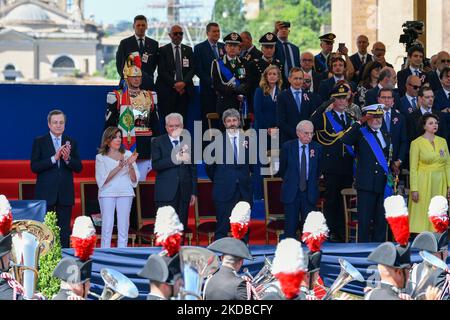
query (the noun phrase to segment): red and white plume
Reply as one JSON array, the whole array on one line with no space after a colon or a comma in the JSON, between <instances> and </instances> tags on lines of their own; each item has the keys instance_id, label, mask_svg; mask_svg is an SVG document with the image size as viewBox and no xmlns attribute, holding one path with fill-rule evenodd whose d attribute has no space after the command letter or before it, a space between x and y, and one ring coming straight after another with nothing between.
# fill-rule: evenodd
<instances>
[{"instance_id":1,"label":"red and white plume","mask_svg":"<svg viewBox=\"0 0 450 320\"><path fill-rule=\"evenodd\" d=\"M131 54L130 52L130 57L132 58L134 65L141 69L142 68L142 64L141 59L139 52L132 52Z\"/></svg>"},{"instance_id":2,"label":"red and white plume","mask_svg":"<svg viewBox=\"0 0 450 320\"><path fill-rule=\"evenodd\" d=\"M89 260L94 251L95 246L97 241L96 235L96 231L92 221L90 217L86 216L78 216L75 220L72 232L71 239L71 244L74 249L76 258L78 256L80 260L85 261Z\"/></svg>"},{"instance_id":3,"label":"red and white plume","mask_svg":"<svg viewBox=\"0 0 450 320\"><path fill-rule=\"evenodd\" d=\"M0 234L1 236L5 236L9 234L11 230L12 224L12 216L10 203L4 195L0 195Z\"/></svg>"},{"instance_id":4,"label":"red and white plume","mask_svg":"<svg viewBox=\"0 0 450 320\"><path fill-rule=\"evenodd\" d=\"M445 232L448 228L449 223L448 210L448 200L444 196L438 195L440 196L434 196L431 200L429 205L428 214L429 219L436 231L436 232L441 233Z\"/></svg>"},{"instance_id":5,"label":"red and white plume","mask_svg":"<svg viewBox=\"0 0 450 320\"><path fill-rule=\"evenodd\" d=\"M406 246L409 240L410 234L409 228L408 209L405 202L404 198L400 195L394 195L386 198L384 202L384 207L386 212L385 216L388 222L393 234L396 241L402 246Z\"/></svg>"},{"instance_id":6,"label":"red and white plume","mask_svg":"<svg viewBox=\"0 0 450 320\"><path fill-rule=\"evenodd\" d=\"M311 252L321 251L320 250L322 244L328 237L329 230L324 216L321 212L315 211L311 211L308 215L305 221L303 228L302 240L308 247Z\"/></svg>"},{"instance_id":7,"label":"red and white plume","mask_svg":"<svg viewBox=\"0 0 450 320\"><path fill-rule=\"evenodd\" d=\"M280 282L281 288L286 298L290 299L294 298L299 294L301 283L307 270L307 261L300 242L292 238L287 238L278 243L272 265L271 272L278 280Z\"/></svg>"},{"instance_id":8,"label":"red and white plume","mask_svg":"<svg viewBox=\"0 0 450 320\"><path fill-rule=\"evenodd\" d=\"M251 211L250 205L248 202L240 201L235 206L232 211L230 218L231 231L233 237L240 240L244 237L247 232L250 219Z\"/></svg>"},{"instance_id":9,"label":"red and white plume","mask_svg":"<svg viewBox=\"0 0 450 320\"><path fill-rule=\"evenodd\" d=\"M179 252L181 243L182 232L184 228L182 223L181 223L177 214L172 206L165 206L158 209L155 224L154 231L157 237L156 240L156 245L162 245L167 252L169 256L173 256Z\"/></svg>"}]
</instances>

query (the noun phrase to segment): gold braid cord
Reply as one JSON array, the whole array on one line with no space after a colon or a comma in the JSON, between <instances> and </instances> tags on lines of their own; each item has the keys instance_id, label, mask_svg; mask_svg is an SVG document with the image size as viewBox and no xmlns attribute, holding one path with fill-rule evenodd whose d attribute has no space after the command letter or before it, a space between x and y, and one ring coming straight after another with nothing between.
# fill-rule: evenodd
<instances>
[{"instance_id":1,"label":"gold braid cord","mask_svg":"<svg viewBox=\"0 0 450 320\"><path fill-rule=\"evenodd\" d=\"M338 133L330 132L327 131L327 124L326 117L325 113L322 114L323 118L323 130L318 130L316 131L317 137L318 142L325 146L329 146L332 145L344 135L351 127L345 131L342 131Z\"/></svg>"}]
</instances>

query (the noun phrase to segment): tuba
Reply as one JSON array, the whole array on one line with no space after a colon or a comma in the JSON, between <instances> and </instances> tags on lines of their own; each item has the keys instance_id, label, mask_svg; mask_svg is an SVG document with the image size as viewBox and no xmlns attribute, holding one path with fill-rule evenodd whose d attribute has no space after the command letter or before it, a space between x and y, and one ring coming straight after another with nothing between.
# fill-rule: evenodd
<instances>
[{"instance_id":1,"label":"tuba","mask_svg":"<svg viewBox=\"0 0 450 320\"><path fill-rule=\"evenodd\" d=\"M253 277L249 276L251 280L251 283L257 295L257 299L261 299L267 292L269 288L271 288L278 292L279 288L273 283L277 280L271 273L272 266L272 262L269 258L265 257L264 265L258 273ZM244 273L249 274L248 269L244 269Z\"/></svg>"},{"instance_id":2,"label":"tuba","mask_svg":"<svg viewBox=\"0 0 450 320\"><path fill-rule=\"evenodd\" d=\"M350 282L355 280L360 282L364 282L364 278L361 274L355 267L345 260L339 258L340 267L341 265L341 270L338 276L323 298L322 300L330 300L336 292L337 292L343 287Z\"/></svg>"},{"instance_id":3,"label":"tuba","mask_svg":"<svg viewBox=\"0 0 450 320\"><path fill-rule=\"evenodd\" d=\"M425 291L426 287L425 286L430 278L433 274L436 269L445 270L448 268L445 262L430 253L426 251L420 251L419 255L423 258L424 266L423 274L418 282L415 286L411 294L411 297L416 300L421 300L425 298Z\"/></svg>"},{"instance_id":4,"label":"tuba","mask_svg":"<svg viewBox=\"0 0 450 320\"><path fill-rule=\"evenodd\" d=\"M208 249L200 247L186 246L187 247L182 247L179 253L180 257L180 268L183 276L184 284L178 295L178 300L203 300L202 293L202 289L204 281L207 277L217 271L219 266L219 260L215 253Z\"/></svg>"},{"instance_id":5,"label":"tuba","mask_svg":"<svg viewBox=\"0 0 450 320\"><path fill-rule=\"evenodd\" d=\"M17 281L24 287L24 299L32 299L36 291L38 277L39 261L40 256L44 255L53 247L54 241L54 233L44 224L34 220L18 220L13 222L12 227L12 248L11 252L12 266L12 272L16 281Z\"/></svg>"},{"instance_id":6,"label":"tuba","mask_svg":"<svg viewBox=\"0 0 450 320\"><path fill-rule=\"evenodd\" d=\"M138 297L139 293L137 288L131 280L121 273L113 269L103 268L100 272L102 278L104 282L104 288L101 295L89 291L89 294L95 297L99 300L120 300L125 297L133 299Z\"/></svg>"}]
</instances>

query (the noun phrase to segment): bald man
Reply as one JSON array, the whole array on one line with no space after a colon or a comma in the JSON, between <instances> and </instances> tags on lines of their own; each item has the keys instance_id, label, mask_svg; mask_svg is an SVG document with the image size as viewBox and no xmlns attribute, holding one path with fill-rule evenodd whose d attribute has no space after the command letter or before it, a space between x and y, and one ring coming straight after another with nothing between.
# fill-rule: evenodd
<instances>
[{"instance_id":1,"label":"bald man","mask_svg":"<svg viewBox=\"0 0 450 320\"><path fill-rule=\"evenodd\" d=\"M385 58L386 50L386 46L381 42L375 42L372 47L371 51L373 56L372 55L372 59L373 61L377 61L384 67L388 66L386 67L394 68L392 64L386 62ZM364 69L367 64L367 61L365 64L361 65L361 66L358 71L359 75L363 75Z\"/></svg>"},{"instance_id":2,"label":"bald man","mask_svg":"<svg viewBox=\"0 0 450 320\"><path fill-rule=\"evenodd\" d=\"M443 88L440 79L440 74L445 67L450 67L450 55L447 51L442 51L437 54L436 61L436 70L434 70L428 73L426 82L428 82L433 91L437 91Z\"/></svg>"},{"instance_id":3,"label":"bald man","mask_svg":"<svg viewBox=\"0 0 450 320\"><path fill-rule=\"evenodd\" d=\"M358 83L360 78L359 70L361 66L369 62L373 61L373 55L369 54L367 50L369 45L369 40L367 36L365 35L359 35L356 40L356 42L358 50L354 55L350 56L350 59L356 71L353 80L357 83Z\"/></svg>"},{"instance_id":4,"label":"bald man","mask_svg":"<svg viewBox=\"0 0 450 320\"><path fill-rule=\"evenodd\" d=\"M185 120L187 117L187 107L190 99L194 98L194 87L192 79L194 75L194 70L192 52L192 48L181 43L183 39L183 31L182 27L178 25L173 25L169 31L170 43L160 48L159 66L158 78L156 83L158 95L158 101L160 117L164 117L171 113L178 113L182 115Z\"/></svg>"},{"instance_id":5,"label":"bald man","mask_svg":"<svg viewBox=\"0 0 450 320\"><path fill-rule=\"evenodd\" d=\"M304 52L301 54L300 61L301 68L304 72L304 73L309 75L311 79L311 85L309 89L310 92L318 93L320 83L323 78L323 76L317 73L314 69L314 55L310 52Z\"/></svg>"}]
</instances>

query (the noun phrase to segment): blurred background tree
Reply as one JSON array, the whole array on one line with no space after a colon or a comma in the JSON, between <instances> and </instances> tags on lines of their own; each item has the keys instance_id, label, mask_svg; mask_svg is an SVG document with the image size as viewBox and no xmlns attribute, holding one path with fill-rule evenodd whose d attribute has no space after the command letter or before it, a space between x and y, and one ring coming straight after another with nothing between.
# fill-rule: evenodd
<instances>
[{"instance_id":1,"label":"blurred background tree","mask_svg":"<svg viewBox=\"0 0 450 320\"><path fill-rule=\"evenodd\" d=\"M221 31L221 36L224 37L228 34L232 32L237 32L239 33L245 30L246 24L245 13L243 10L243 0L216 0L214 5L212 21L216 22L220 25Z\"/></svg>"}]
</instances>

